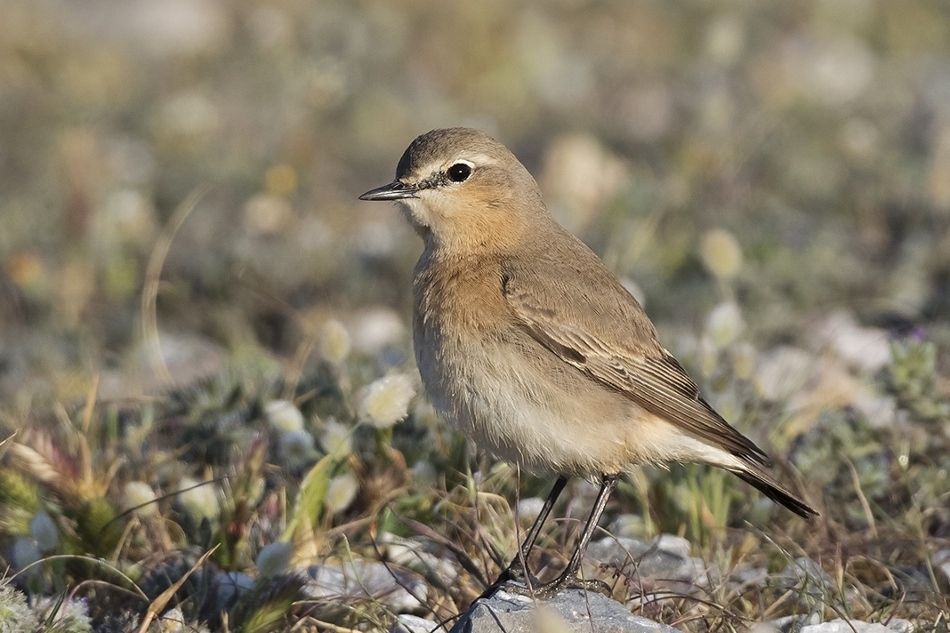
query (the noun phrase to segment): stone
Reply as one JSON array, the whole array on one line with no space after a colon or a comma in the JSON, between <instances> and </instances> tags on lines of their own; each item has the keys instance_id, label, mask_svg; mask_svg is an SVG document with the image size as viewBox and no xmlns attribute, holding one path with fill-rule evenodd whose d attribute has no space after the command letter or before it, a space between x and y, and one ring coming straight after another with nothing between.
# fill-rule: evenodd
<instances>
[{"instance_id":1,"label":"stone","mask_svg":"<svg viewBox=\"0 0 950 633\"><path fill-rule=\"evenodd\" d=\"M378 600L397 612L415 611L423 607L427 596L427 586L418 575L374 561L354 560L339 564L330 564L312 565L306 569L305 580L302 590L309 598L338 599L368 598Z\"/></svg>"},{"instance_id":2,"label":"stone","mask_svg":"<svg viewBox=\"0 0 950 633\"><path fill-rule=\"evenodd\" d=\"M766 622L755 623L751 628L751 633L913 633L914 625L908 620L893 618L886 625L855 620L846 621L841 619L837 619L821 623L817 612L807 615L792 615Z\"/></svg>"},{"instance_id":3,"label":"stone","mask_svg":"<svg viewBox=\"0 0 950 633\"><path fill-rule=\"evenodd\" d=\"M432 620L409 614L399 614L388 633L428 633L446 630L433 620Z\"/></svg>"},{"instance_id":4,"label":"stone","mask_svg":"<svg viewBox=\"0 0 950 633\"><path fill-rule=\"evenodd\" d=\"M572 589L560 592L547 601L535 600L529 597L507 592L503 589L492 597L476 601L458 620L450 633L535 633L540 630L549 633L677 633L678 629L633 614L621 604L601 594Z\"/></svg>"},{"instance_id":5,"label":"stone","mask_svg":"<svg viewBox=\"0 0 950 633\"><path fill-rule=\"evenodd\" d=\"M950 548L946 549L938 550L933 557L933 567L941 573L945 582L950 586Z\"/></svg>"},{"instance_id":6,"label":"stone","mask_svg":"<svg viewBox=\"0 0 950 633\"><path fill-rule=\"evenodd\" d=\"M704 566L701 561L690 556L690 543L685 539L674 535L664 534L655 539L645 540L627 537L607 537L590 544L588 551L588 559L635 571L638 577L643 578L691 582L697 581L702 574Z\"/></svg>"},{"instance_id":7,"label":"stone","mask_svg":"<svg viewBox=\"0 0 950 633\"><path fill-rule=\"evenodd\" d=\"M913 626L906 620L893 620L887 625L876 623L871 623L855 620L846 621L842 619L837 619L817 624L808 625L801 628L801 633L908 633L913 630Z\"/></svg>"},{"instance_id":8,"label":"stone","mask_svg":"<svg viewBox=\"0 0 950 633\"><path fill-rule=\"evenodd\" d=\"M798 589L811 595L820 595L824 592L833 590L835 586L834 580L821 568L820 564L806 557L801 557L792 561L777 577L778 583L787 589Z\"/></svg>"}]
</instances>

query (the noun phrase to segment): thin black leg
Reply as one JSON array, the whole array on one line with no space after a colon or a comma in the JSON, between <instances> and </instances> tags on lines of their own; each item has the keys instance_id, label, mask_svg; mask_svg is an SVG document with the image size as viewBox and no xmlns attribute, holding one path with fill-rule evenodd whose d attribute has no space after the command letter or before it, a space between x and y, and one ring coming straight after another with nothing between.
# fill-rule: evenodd
<instances>
[{"instance_id":1,"label":"thin black leg","mask_svg":"<svg viewBox=\"0 0 950 633\"><path fill-rule=\"evenodd\" d=\"M619 479L619 475L603 475L601 487L579 541L566 568L558 578L540 588L541 593L551 595L570 583L577 581L577 574L589 543L600 519L610 495L616 487Z\"/></svg>"},{"instance_id":2,"label":"thin black leg","mask_svg":"<svg viewBox=\"0 0 950 633\"><path fill-rule=\"evenodd\" d=\"M526 572L527 570L527 560L534 546L542 528L552 509L568 481L568 477L560 476L555 483L546 499L538 516L529 531L520 549L519 554L509 565L509 569L516 564L520 560Z\"/></svg>"},{"instance_id":3,"label":"thin black leg","mask_svg":"<svg viewBox=\"0 0 950 633\"><path fill-rule=\"evenodd\" d=\"M565 486L568 480L566 476L560 476L556 481L544 503L542 508L520 547L518 553L490 586L483 593L481 597L487 597L493 595L502 584L519 576L517 570L520 566L524 571L525 578L530 577L527 561L543 526Z\"/></svg>"}]
</instances>

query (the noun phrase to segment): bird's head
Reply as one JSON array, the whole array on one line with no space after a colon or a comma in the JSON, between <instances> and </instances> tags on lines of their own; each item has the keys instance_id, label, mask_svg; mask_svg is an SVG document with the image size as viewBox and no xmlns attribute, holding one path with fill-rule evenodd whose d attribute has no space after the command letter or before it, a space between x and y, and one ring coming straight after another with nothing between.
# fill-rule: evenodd
<instances>
[{"instance_id":1,"label":"bird's head","mask_svg":"<svg viewBox=\"0 0 950 633\"><path fill-rule=\"evenodd\" d=\"M482 132L467 128L450 128L431 131L416 138L405 151L398 164L394 181L360 195L361 200L400 202L410 223L427 241L441 248L465 251L504 245L521 236L537 217L546 215L538 187L533 177L505 146Z\"/></svg>"}]
</instances>

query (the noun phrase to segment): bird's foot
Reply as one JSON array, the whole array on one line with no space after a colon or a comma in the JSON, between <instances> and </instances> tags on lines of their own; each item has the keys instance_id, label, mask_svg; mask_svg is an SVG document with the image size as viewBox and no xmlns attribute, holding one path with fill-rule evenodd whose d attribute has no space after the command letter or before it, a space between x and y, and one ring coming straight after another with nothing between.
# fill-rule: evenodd
<instances>
[{"instance_id":1,"label":"bird's foot","mask_svg":"<svg viewBox=\"0 0 950 633\"><path fill-rule=\"evenodd\" d=\"M507 592L543 600L549 600L562 591L570 589L579 589L583 591L600 593L609 597L612 593L611 587L604 581L597 579L582 579L574 575L563 575L548 583L542 584L535 581L529 584L516 584L510 583L503 588ZM502 586L498 586L490 595L498 591Z\"/></svg>"},{"instance_id":2,"label":"bird's foot","mask_svg":"<svg viewBox=\"0 0 950 633\"><path fill-rule=\"evenodd\" d=\"M611 587L604 581L597 579L583 579L573 574L568 575L562 575L551 582L538 587L536 594L543 599L549 599L561 591L569 589L579 589L583 591L600 593L609 597L612 592Z\"/></svg>"},{"instance_id":3,"label":"bird's foot","mask_svg":"<svg viewBox=\"0 0 950 633\"><path fill-rule=\"evenodd\" d=\"M482 593L476 600L493 597L498 591L503 590L521 594L523 590L528 595L530 595L530 588L542 585L534 576L530 576L530 581L526 581L526 577L525 573L514 566L510 566L501 573Z\"/></svg>"}]
</instances>

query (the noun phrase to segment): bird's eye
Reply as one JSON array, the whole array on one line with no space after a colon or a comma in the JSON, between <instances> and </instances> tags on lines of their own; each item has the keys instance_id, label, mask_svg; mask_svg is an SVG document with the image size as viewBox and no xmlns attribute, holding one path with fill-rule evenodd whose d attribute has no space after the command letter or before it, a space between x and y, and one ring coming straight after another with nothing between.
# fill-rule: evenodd
<instances>
[{"instance_id":1,"label":"bird's eye","mask_svg":"<svg viewBox=\"0 0 950 633\"><path fill-rule=\"evenodd\" d=\"M468 179L472 171L472 167L465 163L460 162L452 165L447 172L448 176L451 181L460 183Z\"/></svg>"}]
</instances>

